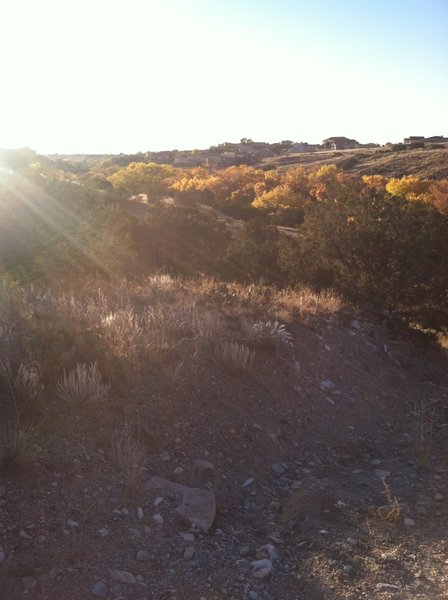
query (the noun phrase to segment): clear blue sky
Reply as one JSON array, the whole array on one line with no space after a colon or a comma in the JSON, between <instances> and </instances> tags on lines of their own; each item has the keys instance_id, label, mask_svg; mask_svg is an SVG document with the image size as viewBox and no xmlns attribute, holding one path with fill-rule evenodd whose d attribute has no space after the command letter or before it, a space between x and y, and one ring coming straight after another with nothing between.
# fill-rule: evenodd
<instances>
[{"instance_id":1,"label":"clear blue sky","mask_svg":"<svg viewBox=\"0 0 448 600\"><path fill-rule=\"evenodd\" d=\"M201 148L246 137L261 141L291 140L317 142L331 135L344 135L365 142L399 141L407 135L448 135L448 0L13 0L0 3L0 147L30 147L40 152L125 152L166 149Z\"/></svg>"}]
</instances>

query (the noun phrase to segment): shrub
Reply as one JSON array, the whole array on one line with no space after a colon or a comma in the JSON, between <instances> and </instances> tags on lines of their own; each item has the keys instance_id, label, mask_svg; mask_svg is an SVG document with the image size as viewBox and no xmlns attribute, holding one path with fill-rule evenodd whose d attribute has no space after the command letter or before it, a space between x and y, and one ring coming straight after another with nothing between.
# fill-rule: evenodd
<instances>
[{"instance_id":1,"label":"shrub","mask_svg":"<svg viewBox=\"0 0 448 600\"><path fill-rule=\"evenodd\" d=\"M135 488L138 483L141 479L144 471L144 450L141 441L140 423L133 421L125 420L124 425L120 430L115 430L111 442L112 453L114 461L118 468L123 474L126 491L130 491Z\"/></svg>"},{"instance_id":2,"label":"shrub","mask_svg":"<svg viewBox=\"0 0 448 600\"><path fill-rule=\"evenodd\" d=\"M214 357L216 362L223 365L230 370L234 372L240 372L248 370L252 367L254 360L254 351L242 344L235 342L226 342L214 348Z\"/></svg>"},{"instance_id":3,"label":"shrub","mask_svg":"<svg viewBox=\"0 0 448 600\"><path fill-rule=\"evenodd\" d=\"M262 345L269 346L280 346L293 347L293 337L286 329L286 325L281 324L277 321L273 322L269 321L267 322L259 321L252 325L253 336L256 341Z\"/></svg>"},{"instance_id":4,"label":"shrub","mask_svg":"<svg viewBox=\"0 0 448 600\"><path fill-rule=\"evenodd\" d=\"M99 371L97 363L92 363L89 365L78 363L76 369L67 374L64 369L64 373L57 385L57 392L60 398L74 406L89 403L95 404L106 400L111 386L102 382L102 377Z\"/></svg>"}]
</instances>

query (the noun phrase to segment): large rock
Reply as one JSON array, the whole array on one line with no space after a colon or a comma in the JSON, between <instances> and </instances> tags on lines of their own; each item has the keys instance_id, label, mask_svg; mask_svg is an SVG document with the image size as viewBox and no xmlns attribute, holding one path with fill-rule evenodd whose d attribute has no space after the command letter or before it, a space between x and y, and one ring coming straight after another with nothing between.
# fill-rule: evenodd
<instances>
[{"instance_id":1,"label":"large rock","mask_svg":"<svg viewBox=\"0 0 448 600\"><path fill-rule=\"evenodd\" d=\"M170 481L160 477L152 477L148 483L144 486L145 491L156 490L163 490L173 493L181 498L181 502L176 509L176 514L182 518L189 526L195 527L204 531L208 531L212 525L216 514L216 502L214 494L210 491L198 488L191 488L187 486Z\"/></svg>"}]
</instances>

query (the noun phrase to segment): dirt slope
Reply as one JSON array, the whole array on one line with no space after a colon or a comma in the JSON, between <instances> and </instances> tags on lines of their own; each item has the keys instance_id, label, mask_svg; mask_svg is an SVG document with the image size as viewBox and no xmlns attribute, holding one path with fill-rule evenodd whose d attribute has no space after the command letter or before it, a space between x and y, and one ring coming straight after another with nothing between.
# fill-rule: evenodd
<instances>
[{"instance_id":1,"label":"dirt slope","mask_svg":"<svg viewBox=\"0 0 448 600\"><path fill-rule=\"evenodd\" d=\"M259 166L284 169L299 166L315 169L328 164L334 164L347 171L367 175L373 175L377 174L389 177L401 177L409 175L432 179L442 179L448 177L448 148L435 149L425 148L400 151L387 151L383 149L361 149L332 152L303 153L285 157L278 157L264 160Z\"/></svg>"},{"instance_id":2,"label":"dirt slope","mask_svg":"<svg viewBox=\"0 0 448 600\"><path fill-rule=\"evenodd\" d=\"M448 598L447 422L446 418L447 360L431 345L382 321L342 314L333 317L305 316L288 323L294 347L257 348L254 368L242 374L229 372L209 359L184 372L172 390L163 390L150 374L124 402L114 403L108 411L93 407L69 417L49 448L42 448L29 468L0 474L0 599L31 598L53 600L103 598L130 600L270 599L275 600L437 599ZM114 428L122 428L125 414L139 414L146 459L143 483L129 495L123 491L123 477L112 464L110 439ZM179 500L173 493L150 491L144 486L154 474L188 486L213 490L218 508L212 527L207 532L191 529L174 514ZM238 330L238 318L229 319L229 326ZM192 468L196 459L211 462Z\"/></svg>"}]
</instances>

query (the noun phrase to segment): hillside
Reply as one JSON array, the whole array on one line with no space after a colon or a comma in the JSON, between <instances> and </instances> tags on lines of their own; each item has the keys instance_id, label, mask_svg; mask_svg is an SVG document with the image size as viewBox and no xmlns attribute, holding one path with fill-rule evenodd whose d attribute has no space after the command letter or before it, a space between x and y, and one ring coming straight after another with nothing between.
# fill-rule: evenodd
<instances>
[{"instance_id":1,"label":"hillside","mask_svg":"<svg viewBox=\"0 0 448 600\"><path fill-rule=\"evenodd\" d=\"M280 169L290 168L296 166L304 166L311 169L318 168L325 165L334 164L344 170L365 175L382 175L388 177L401 177L411 175L423 178L434 179L448 178L448 148L442 148L435 149L427 148L423 149L409 149L397 151L382 149L361 149L340 151L304 153L283 157L277 157L263 160L258 166Z\"/></svg>"},{"instance_id":2,"label":"hillside","mask_svg":"<svg viewBox=\"0 0 448 600\"><path fill-rule=\"evenodd\" d=\"M3 468L0 474L0 586L3 598L46 598L50 600L84 600L88 597L156 600L287 599L327 600L364 598L443 599L446 591L447 485L447 358L437 345L404 329L387 314L374 316L356 311L329 293L318 295L304 288L294 291L223 283L216 280L178 280L159 275L133 286L101 283L101 289L61 295L3 288L1 356L8 356L8 367L3 361L3 420L12 418L8 405L29 422L11 455L11 438L2 438ZM61 370L96 359L110 392L81 397L80 387L62 390ZM24 387L16 374L21 352L32 344L39 357L43 392L35 382ZM43 416L45 429L34 426ZM265 325L279 320L285 327Z\"/></svg>"}]
</instances>

